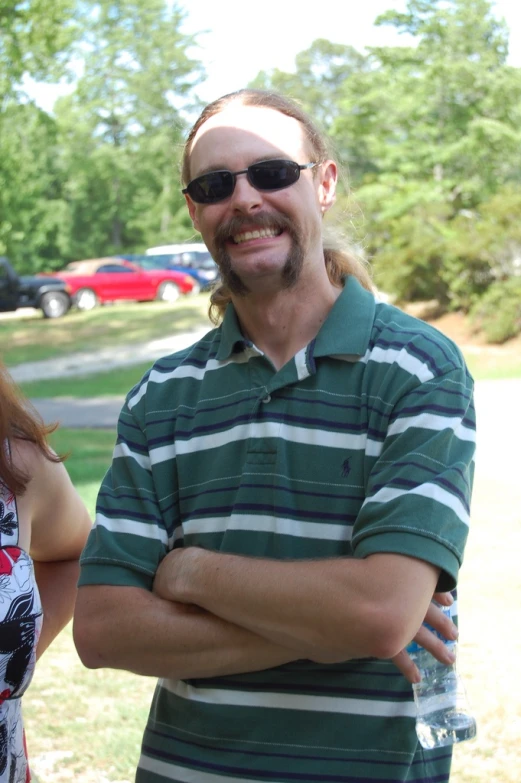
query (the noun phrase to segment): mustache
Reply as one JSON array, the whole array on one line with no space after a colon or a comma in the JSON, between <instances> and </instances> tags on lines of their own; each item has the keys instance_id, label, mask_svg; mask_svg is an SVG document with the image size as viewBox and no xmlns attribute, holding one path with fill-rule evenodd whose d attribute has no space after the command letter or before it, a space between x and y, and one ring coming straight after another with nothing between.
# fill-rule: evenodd
<instances>
[{"instance_id":1,"label":"mustache","mask_svg":"<svg viewBox=\"0 0 521 783\"><path fill-rule=\"evenodd\" d=\"M216 230L214 239L217 246L222 247L232 237L237 234L241 233L245 227L249 230L256 229L273 229L280 232L285 230L293 236L294 231L292 221L284 215L279 213L276 214L263 212L260 212L252 216L238 215L234 216L224 223L220 224Z\"/></svg>"}]
</instances>

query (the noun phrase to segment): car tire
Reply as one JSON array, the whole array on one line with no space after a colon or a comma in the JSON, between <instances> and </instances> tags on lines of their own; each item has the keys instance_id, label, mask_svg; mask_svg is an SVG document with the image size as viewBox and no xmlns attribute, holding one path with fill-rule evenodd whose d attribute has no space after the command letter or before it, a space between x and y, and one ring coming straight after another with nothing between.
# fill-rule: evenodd
<instances>
[{"instance_id":1,"label":"car tire","mask_svg":"<svg viewBox=\"0 0 521 783\"><path fill-rule=\"evenodd\" d=\"M156 298L157 300L169 303L174 303L179 297L181 292L178 286L174 283L170 281L163 281L158 288Z\"/></svg>"},{"instance_id":2,"label":"car tire","mask_svg":"<svg viewBox=\"0 0 521 783\"><path fill-rule=\"evenodd\" d=\"M99 303L96 292L89 288L80 288L76 293L74 299L77 308L82 311L88 311L94 309Z\"/></svg>"},{"instance_id":3,"label":"car tire","mask_svg":"<svg viewBox=\"0 0 521 783\"><path fill-rule=\"evenodd\" d=\"M201 291L201 285L195 279L194 282L193 287L190 293L195 296L199 294Z\"/></svg>"},{"instance_id":4,"label":"car tire","mask_svg":"<svg viewBox=\"0 0 521 783\"><path fill-rule=\"evenodd\" d=\"M40 299L40 307L45 318L56 318L64 316L69 310L71 306L71 300L67 293L60 291L50 291L43 294Z\"/></svg>"}]
</instances>

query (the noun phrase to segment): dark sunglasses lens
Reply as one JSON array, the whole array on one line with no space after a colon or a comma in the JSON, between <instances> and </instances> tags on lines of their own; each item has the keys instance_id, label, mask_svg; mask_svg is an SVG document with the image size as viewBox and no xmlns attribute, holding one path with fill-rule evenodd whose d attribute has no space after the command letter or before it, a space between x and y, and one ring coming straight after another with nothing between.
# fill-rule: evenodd
<instances>
[{"instance_id":1,"label":"dark sunglasses lens","mask_svg":"<svg viewBox=\"0 0 521 783\"><path fill-rule=\"evenodd\" d=\"M215 203L225 199L230 196L233 191L233 175L228 171L218 171L203 175L192 181L187 187L187 192L194 201L200 203Z\"/></svg>"},{"instance_id":2,"label":"dark sunglasses lens","mask_svg":"<svg viewBox=\"0 0 521 783\"><path fill-rule=\"evenodd\" d=\"M249 177L253 185L260 190L273 190L285 188L293 184L299 179L300 171L298 164L291 161L279 160L262 162L249 167Z\"/></svg>"}]
</instances>

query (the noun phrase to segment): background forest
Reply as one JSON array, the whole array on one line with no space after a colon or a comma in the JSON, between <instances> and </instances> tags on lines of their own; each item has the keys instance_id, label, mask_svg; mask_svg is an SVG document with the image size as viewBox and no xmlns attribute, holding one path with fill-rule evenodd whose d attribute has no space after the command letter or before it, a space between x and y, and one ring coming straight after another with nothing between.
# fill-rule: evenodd
<instances>
[{"instance_id":1,"label":"background forest","mask_svg":"<svg viewBox=\"0 0 521 783\"><path fill-rule=\"evenodd\" d=\"M489 0L408 0L406 13L390 10L375 21L408 34L410 45L363 50L319 39L297 56L293 74L277 70L258 73L253 86L276 89L299 100L331 137L334 153L345 169L344 187L332 220L371 262L378 286L399 301L436 300L441 312L453 309L470 311L491 339L500 342L521 331L521 69L507 65L508 29L494 17ZM139 253L149 246L193 238L193 230L180 193L179 158L186 129L201 107L196 90L205 78L203 65L194 55L196 39L181 32L185 13L182 3L159 0L0 0L0 255L7 255L20 273L58 269L71 260L122 253ZM67 75L74 84L73 93L58 100L51 115L44 111L23 91L25 78L52 83Z\"/></svg>"}]
</instances>

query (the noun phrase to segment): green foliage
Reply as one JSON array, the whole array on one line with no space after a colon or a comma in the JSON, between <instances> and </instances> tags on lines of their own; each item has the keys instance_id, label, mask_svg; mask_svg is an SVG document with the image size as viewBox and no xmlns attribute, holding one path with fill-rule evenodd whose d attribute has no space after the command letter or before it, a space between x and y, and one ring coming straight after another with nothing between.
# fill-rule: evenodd
<instances>
[{"instance_id":1,"label":"green foliage","mask_svg":"<svg viewBox=\"0 0 521 783\"><path fill-rule=\"evenodd\" d=\"M64 151L62 164L67 172L66 188L68 211L63 243L63 253L68 258L93 257L131 250L139 251L164 239L174 241L178 223L175 218L183 202L177 174L178 154L185 128L183 117L178 107L181 100L189 104L191 92L200 78L202 68L186 54L194 39L179 32L184 16L178 7L161 0L103 0L97 3L98 13L91 18L87 31L88 53L83 74L73 95L62 99L56 107L59 136ZM185 227L182 223L177 238L185 238Z\"/></svg>"},{"instance_id":2,"label":"green foliage","mask_svg":"<svg viewBox=\"0 0 521 783\"><path fill-rule=\"evenodd\" d=\"M0 252L8 255L13 261L19 273L31 273L43 268L62 256L58 238L61 230L60 218L64 208L58 167L56 146L57 132L54 120L32 104L19 104L6 99L4 103L5 108L0 113Z\"/></svg>"},{"instance_id":3,"label":"green foliage","mask_svg":"<svg viewBox=\"0 0 521 783\"><path fill-rule=\"evenodd\" d=\"M67 55L78 34L79 29L75 17L78 10L76 0L0 0L0 98L13 92L20 83L25 74L41 81L50 78L57 79L65 74Z\"/></svg>"},{"instance_id":4,"label":"green foliage","mask_svg":"<svg viewBox=\"0 0 521 783\"><path fill-rule=\"evenodd\" d=\"M476 327L483 331L489 343L501 343L521 333L521 275L503 280L494 282L471 311L471 318ZM521 255L518 260L521 262Z\"/></svg>"},{"instance_id":5,"label":"green foliage","mask_svg":"<svg viewBox=\"0 0 521 783\"><path fill-rule=\"evenodd\" d=\"M330 130L339 112L339 99L343 85L354 74L363 73L367 68L367 58L351 46L336 44L324 39L317 39L309 49L298 54L296 58L296 74L286 73L276 69L270 72L261 72L252 83L254 87L278 91L300 101L304 108L323 129Z\"/></svg>"},{"instance_id":6,"label":"green foliage","mask_svg":"<svg viewBox=\"0 0 521 783\"><path fill-rule=\"evenodd\" d=\"M353 191L365 218L355 229L347 214L341 216L352 239L363 247L372 264L378 286L404 301L437 298L443 307L468 309L508 265L519 243L518 215L521 180L521 69L507 66L508 36L505 26L493 17L489 0L408 0L405 13L387 11L375 23L390 25L410 37L408 46L373 48L363 55L350 48L318 40L297 58L295 74L260 73L255 85L281 90L299 99L312 115L320 120L333 138L336 156L349 169Z\"/></svg>"},{"instance_id":7,"label":"green foliage","mask_svg":"<svg viewBox=\"0 0 521 783\"><path fill-rule=\"evenodd\" d=\"M141 251L150 245L187 239L194 234L179 187L178 158L185 130L185 113L197 105L193 92L203 73L200 64L186 53L196 41L180 31L185 13L174 3L163 0L32 0L16 3L0 0L0 99L0 187L0 252L7 254L19 272L60 269L67 260ZM80 53L74 46L78 36L81 40L82 73L72 94L59 100L52 118L16 94L16 87L25 74L39 78L60 76Z\"/></svg>"},{"instance_id":8,"label":"green foliage","mask_svg":"<svg viewBox=\"0 0 521 783\"><path fill-rule=\"evenodd\" d=\"M365 243L380 284L403 299L436 298L446 307L467 309L495 278L499 258L506 253L515 229L512 221L493 237L483 215L491 198L498 200L521 180L521 132L521 70L505 66L508 43L506 29L491 16L491 4L485 0L451 0L447 2L409 0L405 15L389 11L376 22L390 25L415 37L415 46L371 49L371 69L355 76L345 83L341 112L333 128L334 137L362 140L352 168L357 195L366 216Z\"/></svg>"}]
</instances>

